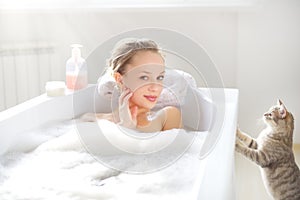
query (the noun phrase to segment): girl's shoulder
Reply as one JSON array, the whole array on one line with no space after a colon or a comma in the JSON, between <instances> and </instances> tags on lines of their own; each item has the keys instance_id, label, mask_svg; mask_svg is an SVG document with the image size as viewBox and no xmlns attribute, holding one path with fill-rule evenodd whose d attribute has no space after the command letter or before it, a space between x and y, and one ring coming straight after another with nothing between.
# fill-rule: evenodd
<instances>
[{"instance_id":1,"label":"girl's shoulder","mask_svg":"<svg viewBox=\"0 0 300 200\"><path fill-rule=\"evenodd\" d=\"M181 112L180 111L177 107L171 106L167 106L162 109L163 113L163 130L167 130L175 128L181 128L182 126Z\"/></svg>"},{"instance_id":2,"label":"girl's shoulder","mask_svg":"<svg viewBox=\"0 0 300 200\"><path fill-rule=\"evenodd\" d=\"M181 113L179 109L177 107L173 106L167 106L162 109L168 113L179 114Z\"/></svg>"}]
</instances>

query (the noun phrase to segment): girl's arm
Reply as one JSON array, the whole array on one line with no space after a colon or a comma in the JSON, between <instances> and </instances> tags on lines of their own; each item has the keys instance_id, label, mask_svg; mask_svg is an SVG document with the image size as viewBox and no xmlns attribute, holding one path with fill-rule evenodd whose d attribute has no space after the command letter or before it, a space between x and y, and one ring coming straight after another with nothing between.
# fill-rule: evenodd
<instances>
[{"instance_id":1,"label":"girl's arm","mask_svg":"<svg viewBox=\"0 0 300 200\"><path fill-rule=\"evenodd\" d=\"M81 121L86 122L96 122L98 118L99 119L104 119L114 122L113 114L111 113L87 113L83 114L80 118Z\"/></svg>"}]
</instances>

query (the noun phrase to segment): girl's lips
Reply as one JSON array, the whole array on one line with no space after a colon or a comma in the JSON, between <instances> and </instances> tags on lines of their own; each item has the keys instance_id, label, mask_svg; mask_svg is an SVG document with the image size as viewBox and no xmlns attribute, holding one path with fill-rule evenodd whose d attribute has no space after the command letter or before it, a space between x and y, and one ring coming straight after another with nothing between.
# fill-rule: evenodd
<instances>
[{"instance_id":1,"label":"girl's lips","mask_svg":"<svg viewBox=\"0 0 300 200\"><path fill-rule=\"evenodd\" d=\"M144 95L145 98L151 102L155 102L157 98L157 96L148 95Z\"/></svg>"}]
</instances>

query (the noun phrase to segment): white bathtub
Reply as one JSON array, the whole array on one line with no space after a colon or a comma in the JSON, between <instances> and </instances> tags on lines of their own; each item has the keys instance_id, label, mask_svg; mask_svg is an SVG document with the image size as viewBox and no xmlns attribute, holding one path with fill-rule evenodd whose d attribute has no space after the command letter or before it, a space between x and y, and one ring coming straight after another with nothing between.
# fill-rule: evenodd
<instances>
[{"instance_id":1,"label":"white bathtub","mask_svg":"<svg viewBox=\"0 0 300 200\"><path fill-rule=\"evenodd\" d=\"M24 134L45 124L50 123L57 123L72 119L86 112L92 112L95 110L107 111L107 108L101 107L101 103L95 104L94 100L95 86L92 85L85 89L62 97L56 97L52 98L42 95L10 109L0 113L0 156L4 156L10 153L23 151L27 152L32 150L39 145L39 140L36 140L29 135ZM205 141L200 153L195 143L191 145L191 151L194 151L199 169L198 174L189 174L195 179L192 186L188 199L226 200L231 200L235 199L234 166L234 154L235 132L237 119L238 103L238 91L235 89L211 89L217 94L225 92L225 102L224 122L221 123L218 140L214 141ZM103 102L108 100L102 99L97 99L96 102ZM102 146L102 151L111 151ZM32 139L36 141L28 145ZM0 192L1 190L1 178L0 180ZM215 104L219 101L215 99ZM132 177L132 179L137 178L137 176ZM40 143L44 142L41 139ZM180 174L180 171L175 172ZM143 175L139 175L141 178Z\"/></svg>"}]
</instances>

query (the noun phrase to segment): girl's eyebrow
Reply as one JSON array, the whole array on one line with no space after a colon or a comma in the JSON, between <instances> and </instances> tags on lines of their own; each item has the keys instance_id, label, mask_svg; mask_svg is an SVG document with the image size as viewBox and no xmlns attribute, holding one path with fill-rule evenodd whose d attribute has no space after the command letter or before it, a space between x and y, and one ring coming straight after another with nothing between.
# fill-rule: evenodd
<instances>
[{"instance_id":1,"label":"girl's eyebrow","mask_svg":"<svg viewBox=\"0 0 300 200\"><path fill-rule=\"evenodd\" d=\"M152 74L152 72L146 71L141 71L141 73ZM161 72L158 74L162 74L165 73L165 70Z\"/></svg>"}]
</instances>

